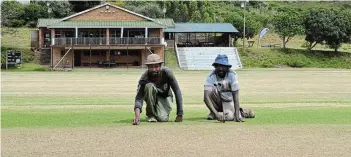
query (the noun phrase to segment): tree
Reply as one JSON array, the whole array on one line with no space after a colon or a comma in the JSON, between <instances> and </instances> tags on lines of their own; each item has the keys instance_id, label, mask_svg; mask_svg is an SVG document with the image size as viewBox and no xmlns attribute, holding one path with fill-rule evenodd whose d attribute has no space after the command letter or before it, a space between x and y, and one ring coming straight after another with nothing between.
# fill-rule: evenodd
<instances>
[{"instance_id":1,"label":"tree","mask_svg":"<svg viewBox=\"0 0 351 157\"><path fill-rule=\"evenodd\" d=\"M83 11L87 9L89 9L97 5L100 5L101 3L102 2L97 0L93 1L80 1L72 0L68 0L68 1L72 6L72 10L75 12L79 12Z\"/></svg>"},{"instance_id":2,"label":"tree","mask_svg":"<svg viewBox=\"0 0 351 157\"><path fill-rule=\"evenodd\" d=\"M180 11L182 15L181 17L182 17L180 22L188 22L189 20L189 16L188 7L184 2L183 4Z\"/></svg>"},{"instance_id":3,"label":"tree","mask_svg":"<svg viewBox=\"0 0 351 157\"><path fill-rule=\"evenodd\" d=\"M333 10L331 11L335 13L333 14L331 14L330 17L333 22L333 27L330 28L331 32L329 33L325 39L326 44L336 52L337 52L337 49L340 48L342 43L346 43L350 41L350 37L351 31L350 33L351 21L350 22L348 18L349 18L350 14L344 12Z\"/></svg>"},{"instance_id":4,"label":"tree","mask_svg":"<svg viewBox=\"0 0 351 157\"><path fill-rule=\"evenodd\" d=\"M24 17L25 13L25 10L23 5L16 1L3 1L1 5L1 15L2 13L1 20L2 26L13 27L20 27L24 25L25 23Z\"/></svg>"},{"instance_id":5,"label":"tree","mask_svg":"<svg viewBox=\"0 0 351 157\"><path fill-rule=\"evenodd\" d=\"M47 12L49 18L62 18L70 15L73 14L72 7L72 5L67 1L31 1L31 3L36 4L43 6L44 6L47 11L49 10L52 12L48 13ZM47 6L48 5L50 6Z\"/></svg>"},{"instance_id":6,"label":"tree","mask_svg":"<svg viewBox=\"0 0 351 157\"><path fill-rule=\"evenodd\" d=\"M174 9L172 15L171 14L170 18L173 18L175 22L180 22L182 17L181 16L181 12L180 8L181 8L180 2L176 1L172 2L173 5L171 6L175 8Z\"/></svg>"},{"instance_id":7,"label":"tree","mask_svg":"<svg viewBox=\"0 0 351 157\"><path fill-rule=\"evenodd\" d=\"M235 43L240 37L242 40L243 36L243 28L244 23L243 19L243 15L237 12L235 12L231 14L224 19L225 22L230 23L239 31L235 37L234 35L234 39ZM249 39L255 36L258 31L261 27L261 25L257 20L255 17L248 16L246 16L251 18L246 18L245 27L245 38L248 39Z\"/></svg>"},{"instance_id":8,"label":"tree","mask_svg":"<svg viewBox=\"0 0 351 157\"><path fill-rule=\"evenodd\" d=\"M69 2L65 1L53 1L49 2L50 6L49 6L52 10L52 16L56 18L62 18L73 14L72 10L72 6Z\"/></svg>"},{"instance_id":9,"label":"tree","mask_svg":"<svg viewBox=\"0 0 351 157\"><path fill-rule=\"evenodd\" d=\"M31 27L35 27L39 18L47 18L48 16L46 7L36 4L35 4L32 3L26 6L25 7L25 13L24 18L27 24L27 26Z\"/></svg>"},{"instance_id":10,"label":"tree","mask_svg":"<svg viewBox=\"0 0 351 157\"><path fill-rule=\"evenodd\" d=\"M189 17L192 17L192 14L196 11L198 10L198 6L197 1L190 1L189 6Z\"/></svg>"},{"instance_id":11,"label":"tree","mask_svg":"<svg viewBox=\"0 0 351 157\"><path fill-rule=\"evenodd\" d=\"M152 3L148 3L150 4L147 4L141 7L134 8L134 10L133 11L145 16L152 18L159 18L163 17L163 13L161 9L158 4Z\"/></svg>"},{"instance_id":12,"label":"tree","mask_svg":"<svg viewBox=\"0 0 351 157\"><path fill-rule=\"evenodd\" d=\"M305 40L309 42L309 44L308 49L311 50L317 44L323 44L324 38L324 34L329 32L328 31L327 28L332 26L331 25L332 21L327 17L327 13L328 14L326 10L310 10L306 16L305 21L304 19L305 33L306 35Z\"/></svg>"},{"instance_id":13,"label":"tree","mask_svg":"<svg viewBox=\"0 0 351 157\"><path fill-rule=\"evenodd\" d=\"M302 17L297 11L291 10L289 11L282 11L275 15L272 22L274 27L275 32L279 35L282 40L284 50L286 47L286 43L290 41L295 35L302 34L303 32Z\"/></svg>"},{"instance_id":14,"label":"tree","mask_svg":"<svg viewBox=\"0 0 351 157\"><path fill-rule=\"evenodd\" d=\"M205 12L202 19L203 19L203 22L208 23L214 22L213 21L213 20L207 12Z\"/></svg>"},{"instance_id":15,"label":"tree","mask_svg":"<svg viewBox=\"0 0 351 157\"><path fill-rule=\"evenodd\" d=\"M198 10L194 12L193 13L191 17L191 20L189 21L194 22L196 23L197 22L201 22L202 21L201 14L199 10Z\"/></svg>"},{"instance_id":16,"label":"tree","mask_svg":"<svg viewBox=\"0 0 351 157\"><path fill-rule=\"evenodd\" d=\"M333 48L336 52L343 42L344 43L349 42L351 34L350 13L336 10L316 9L309 11L304 21L305 31L306 36L305 40L309 42L309 46L308 49L311 50L317 44L327 44L331 48Z\"/></svg>"}]
</instances>

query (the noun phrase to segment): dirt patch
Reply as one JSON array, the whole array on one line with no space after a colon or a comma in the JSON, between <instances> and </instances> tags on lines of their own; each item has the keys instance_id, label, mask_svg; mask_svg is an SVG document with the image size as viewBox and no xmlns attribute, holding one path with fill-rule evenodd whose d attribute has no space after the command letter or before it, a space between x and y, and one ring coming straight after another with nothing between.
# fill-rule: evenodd
<instances>
[{"instance_id":1,"label":"dirt patch","mask_svg":"<svg viewBox=\"0 0 351 157\"><path fill-rule=\"evenodd\" d=\"M160 123L152 125L107 127L66 128L56 129L2 129L2 156L90 156L94 157L99 156L202 156L314 156L351 156L351 125L271 125L253 126L235 123L212 123L205 125L170 125L170 123Z\"/></svg>"}]
</instances>

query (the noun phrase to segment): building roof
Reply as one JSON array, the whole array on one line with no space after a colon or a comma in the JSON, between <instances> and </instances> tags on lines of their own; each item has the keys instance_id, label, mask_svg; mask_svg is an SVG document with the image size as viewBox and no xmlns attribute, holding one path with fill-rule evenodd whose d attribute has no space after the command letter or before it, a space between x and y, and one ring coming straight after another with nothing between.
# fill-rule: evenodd
<instances>
[{"instance_id":1,"label":"building roof","mask_svg":"<svg viewBox=\"0 0 351 157\"><path fill-rule=\"evenodd\" d=\"M60 19L38 19L37 27L46 27L52 24L56 23L60 21Z\"/></svg>"},{"instance_id":2,"label":"building roof","mask_svg":"<svg viewBox=\"0 0 351 157\"><path fill-rule=\"evenodd\" d=\"M166 19L155 19L155 22L159 23L168 27L175 27L175 23L174 23L173 19L168 19L170 18Z\"/></svg>"},{"instance_id":3,"label":"building roof","mask_svg":"<svg viewBox=\"0 0 351 157\"><path fill-rule=\"evenodd\" d=\"M184 33L208 33L212 32L223 33L235 33L239 32L232 24L228 23L175 23L175 27L171 28L167 28L166 27L165 32Z\"/></svg>"},{"instance_id":4,"label":"building roof","mask_svg":"<svg viewBox=\"0 0 351 157\"><path fill-rule=\"evenodd\" d=\"M148 27L149 28L159 28L174 27L175 25L172 19L155 19L155 21L93 21L89 20L81 21L60 21L60 19L39 19L38 22L38 27L59 28L76 28L74 27L83 28L100 28L119 27L140 28Z\"/></svg>"},{"instance_id":5,"label":"building roof","mask_svg":"<svg viewBox=\"0 0 351 157\"><path fill-rule=\"evenodd\" d=\"M82 28L100 28L119 27L142 28L146 27L151 28L159 28L174 27L175 25L173 19L153 19L139 14L126 9L122 8L118 6L109 4L110 3L104 3L106 4L99 5L97 6L69 16L59 19L38 19L37 27L59 28L73 28L77 27ZM144 20L138 21L106 21L84 20L85 21L68 20L76 16L78 16L98 8L105 7L103 6L108 6L116 8L137 16L144 18Z\"/></svg>"}]
</instances>

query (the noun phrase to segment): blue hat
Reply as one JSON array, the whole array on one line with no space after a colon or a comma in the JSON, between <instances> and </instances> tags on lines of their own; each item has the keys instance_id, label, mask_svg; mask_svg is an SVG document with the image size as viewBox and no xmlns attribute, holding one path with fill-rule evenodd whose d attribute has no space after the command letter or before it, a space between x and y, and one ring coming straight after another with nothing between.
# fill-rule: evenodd
<instances>
[{"instance_id":1,"label":"blue hat","mask_svg":"<svg viewBox=\"0 0 351 157\"><path fill-rule=\"evenodd\" d=\"M219 54L218 55L215 60L215 62L211 65L214 66L217 64L226 66L231 67L233 66L230 64L229 64L227 55L223 54L224 55Z\"/></svg>"}]
</instances>

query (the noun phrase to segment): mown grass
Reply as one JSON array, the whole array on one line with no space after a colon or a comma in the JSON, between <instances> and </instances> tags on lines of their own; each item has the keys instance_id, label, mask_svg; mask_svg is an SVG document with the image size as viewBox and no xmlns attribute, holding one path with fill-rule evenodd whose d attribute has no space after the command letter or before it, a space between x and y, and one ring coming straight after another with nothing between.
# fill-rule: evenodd
<instances>
[{"instance_id":1,"label":"mown grass","mask_svg":"<svg viewBox=\"0 0 351 157\"><path fill-rule=\"evenodd\" d=\"M126 125L131 125L134 115L131 109L116 108L108 109L90 108L92 109L40 109L18 110L13 110L3 109L2 118L2 128L21 128L44 127L56 128L57 127L68 127L91 126L112 126L117 125L121 126ZM326 108L322 107L305 108L307 107L297 108L252 108L256 113L256 118L250 119L246 119L245 125L258 125L281 124L351 124L351 107L343 107L345 108L330 107ZM206 124L211 125L217 123L217 121L208 121L203 118L208 114L208 110L203 105L203 108L189 108L185 107L184 119L184 123L176 123L179 125L201 125ZM173 111L167 124L172 125L175 118L175 112ZM145 112L142 113L142 125L153 125L146 122L145 116ZM234 122L227 122L226 124L230 125Z\"/></svg>"},{"instance_id":2,"label":"mown grass","mask_svg":"<svg viewBox=\"0 0 351 157\"><path fill-rule=\"evenodd\" d=\"M89 71L89 69L81 69L73 72L23 72L19 73L7 72L2 73L2 128L33 127L68 127L114 125L129 125L133 117L133 108L138 79L145 70L114 69L99 71ZM248 120L246 124L350 124L351 98L351 86L350 82L351 74L350 70L322 69L263 69L252 69L248 70L237 71L241 88L240 93L240 102L243 107L254 109L257 115L255 119ZM202 119L209 113L203 102L203 83L209 71L179 71L174 72L183 94L184 111L185 122L178 125L197 124L215 124ZM170 121L174 121L176 107L173 103L173 110Z\"/></svg>"},{"instance_id":3,"label":"mown grass","mask_svg":"<svg viewBox=\"0 0 351 157\"><path fill-rule=\"evenodd\" d=\"M136 93L137 83L144 70L120 69L114 69L102 71L89 72L89 69L80 69L80 72L40 72L2 73L2 105L11 106L38 105L40 106L44 105L129 105L134 103L134 98ZM337 70L333 69L327 70L290 69L278 70L263 70L249 70L237 71L241 88L240 97L240 102L244 104L294 103L350 103L351 99L350 95L351 91L351 87L350 83L351 73L349 70ZM208 71L175 71L174 73L178 81L183 94L183 99L185 104L203 104L203 87Z\"/></svg>"}]
</instances>

